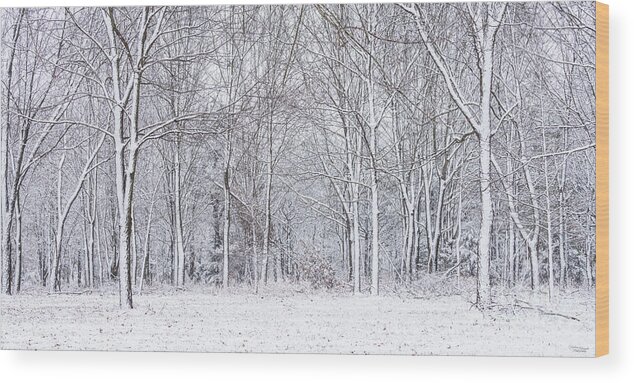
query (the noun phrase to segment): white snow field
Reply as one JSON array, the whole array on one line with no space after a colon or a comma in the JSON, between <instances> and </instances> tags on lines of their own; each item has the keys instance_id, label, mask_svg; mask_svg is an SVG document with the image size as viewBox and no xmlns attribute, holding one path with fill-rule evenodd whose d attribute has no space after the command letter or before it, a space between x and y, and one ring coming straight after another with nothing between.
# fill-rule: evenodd
<instances>
[{"instance_id":1,"label":"white snow field","mask_svg":"<svg viewBox=\"0 0 634 383\"><path fill-rule=\"evenodd\" d=\"M0 348L5 349L63 350L187 351L192 352L323 353L362 354L547 356L592 356L594 352L594 307L590 293L577 292L559 300L551 307L542 298L533 298L531 303L517 297L509 299L484 313L473 307L467 298L458 295L420 299L391 296L370 297L330 293L279 293L267 291L262 295L240 292L199 291L155 292L135 296L135 310L119 309L118 296L111 294L28 294L0 298Z\"/></svg>"}]
</instances>

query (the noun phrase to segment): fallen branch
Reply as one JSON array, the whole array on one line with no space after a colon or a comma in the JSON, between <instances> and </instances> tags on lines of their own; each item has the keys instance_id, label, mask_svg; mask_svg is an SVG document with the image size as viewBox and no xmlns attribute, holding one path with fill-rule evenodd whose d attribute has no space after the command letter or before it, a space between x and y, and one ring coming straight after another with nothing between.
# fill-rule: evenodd
<instances>
[{"instance_id":1,"label":"fallen branch","mask_svg":"<svg viewBox=\"0 0 634 383\"><path fill-rule=\"evenodd\" d=\"M84 291L80 291L72 292L73 291L65 292L60 291L58 292L48 292L48 295L75 295L92 294L92 290L82 290Z\"/></svg>"},{"instance_id":2,"label":"fallen branch","mask_svg":"<svg viewBox=\"0 0 634 383\"><path fill-rule=\"evenodd\" d=\"M555 312L546 310L542 308L530 305L528 302L522 301L517 301L525 304L523 305L518 303L514 303L512 306L523 309L527 309L534 310L538 311L540 314L545 315L556 316L576 321L581 322L581 320L575 317Z\"/></svg>"}]
</instances>

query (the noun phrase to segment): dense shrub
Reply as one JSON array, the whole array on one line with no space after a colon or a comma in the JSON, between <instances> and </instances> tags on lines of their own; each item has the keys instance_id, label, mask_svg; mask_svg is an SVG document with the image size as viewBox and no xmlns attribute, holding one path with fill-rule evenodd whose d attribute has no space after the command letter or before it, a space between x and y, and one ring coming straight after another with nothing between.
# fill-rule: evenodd
<instances>
[{"instance_id":1,"label":"dense shrub","mask_svg":"<svg viewBox=\"0 0 634 383\"><path fill-rule=\"evenodd\" d=\"M330 289L334 287L337 282L332 262L325 257L313 251L302 254L297 261L299 275L299 279L310 283L312 287L316 289L321 288Z\"/></svg>"}]
</instances>

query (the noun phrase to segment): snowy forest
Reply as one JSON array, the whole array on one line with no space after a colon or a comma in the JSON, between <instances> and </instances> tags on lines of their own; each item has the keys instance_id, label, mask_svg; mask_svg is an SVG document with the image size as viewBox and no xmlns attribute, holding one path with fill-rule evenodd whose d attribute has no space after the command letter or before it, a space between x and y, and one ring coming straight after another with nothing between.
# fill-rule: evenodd
<instances>
[{"instance_id":1,"label":"snowy forest","mask_svg":"<svg viewBox=\"0 0 634 383\"><path fill-rule=\"evenodd\" d=\"M92 292L110 293L121 307L132 309L144 294L186 291L201 288L266 296L266 288L343 295L355 299L387 295L426 296L464 294L480 310L495 307L509 291L545 296L548 302L594 288L595 236L595 14L593 2L268 5L188 7L72 8L2 8L1 199L2 302L8 305L23 294L54 296L67 292L73 300Z\"/></svg>"}]
</instances>

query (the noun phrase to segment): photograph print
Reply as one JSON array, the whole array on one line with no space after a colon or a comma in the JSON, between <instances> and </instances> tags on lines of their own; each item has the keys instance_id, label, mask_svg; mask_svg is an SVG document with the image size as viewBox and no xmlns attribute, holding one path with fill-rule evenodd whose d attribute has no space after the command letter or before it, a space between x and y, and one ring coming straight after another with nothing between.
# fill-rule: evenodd
<instances>
[{"instance_id":1,"label":"photograph print","mask_svg":"<svg viewBox=\"0 0 634 383\"><path fill-rule=\"evenodd\" d=\"M0 349L282 353L591 357L607 353L607 100L607 7L590 1L417 3L0 8L1 51L0 224L1 240Z\"/></svg>"}]
</instances>

